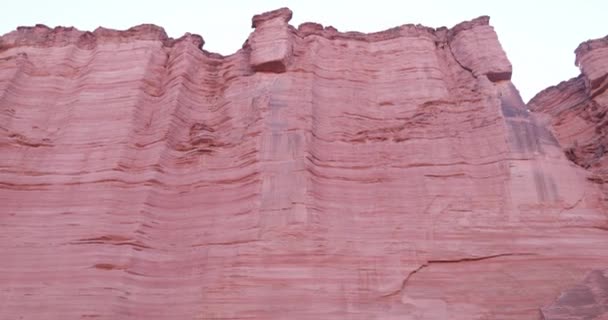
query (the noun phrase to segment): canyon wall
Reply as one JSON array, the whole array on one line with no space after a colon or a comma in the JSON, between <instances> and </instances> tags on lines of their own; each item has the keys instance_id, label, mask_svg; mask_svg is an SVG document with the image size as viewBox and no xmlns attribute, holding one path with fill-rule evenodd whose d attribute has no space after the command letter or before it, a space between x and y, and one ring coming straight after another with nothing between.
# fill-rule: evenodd
<instances>
[{"instance_id":1,"label":"canyon wall","mask_svg":"<svg viewBox=\"0 0 608 320\"><path fill-rule=\"evenodd\" d=\"M590 40L581 44L576 50L576 65L581 69L581 75L540 92L529 103L529 108L534 111L538 118L550 128L564 151L567 158L589 172L587 179L590 183L595 184L603 191L602 203L608 202L608 91L608 36L600 39ZM554 303L543 310L546 319L608 319L608 269L593 271L580 283L565 291ZM608 232L608 222L599 228ZM608 268L608 260L603 266Z\"/></svg>"},{"instance_id":2,"label":"canyon wall","mask_svg":"<svg viewBox=\"0 0 608 320\"><path fill-rule=\"evenodd\" d=\"M343 32L314 23L290 26L291 10L281 9L252 17L253 31L241 49L229 57L203 51L203 38L189 34L171 40L160 27L145 24L122 32L101 28L89 33L70 28L22 27L0 38L0 319L539 319L550 317L564 292L603 277L608 260L606 198L601 164L598 114L574 110L561 100L586 99L606 107L606 47L592 43L580 50L584 75L568 85L571 95L555 89L534 100L531 114L511 81L512 68L486 16L462 23L450 29L405 25L377 33Z\"/></svg>"}]
</instances>

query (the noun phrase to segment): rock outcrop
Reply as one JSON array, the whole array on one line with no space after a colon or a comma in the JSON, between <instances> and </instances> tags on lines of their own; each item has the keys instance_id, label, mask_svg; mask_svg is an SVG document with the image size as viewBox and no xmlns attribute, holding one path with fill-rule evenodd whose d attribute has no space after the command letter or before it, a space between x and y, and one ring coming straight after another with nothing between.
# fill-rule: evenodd
<instances>
[{"instance_id":1,"label":"rock outcrop","mask_svg":"<svg viewBox=\"0 0 608 320\"><path fill-rule=\"evenodd\" d=\"M560 113L536 99L539 116L529 112L510 80L512 68L486 16L447 29L405 25L377 33L343 32L314 23L290 26L291 10L282 9L253 17L254 30L240 51L225 57L202 50L204 39L194 34L171 40L159 26L143 25L124 31L101 29L86 33L72 28L23 27L0 38L0 299L0 319L27 319L541 319L562 293L605 267L608 261L606 202L601 173L580 164L590 160L586 148L563 152L569 141L555 125ZM572 92L591 86L593 99L605 99L602 55L593 43L579 59L587 78L576 80ZM574 127L600 123L581 119ZM578 99L569 95L547 100Z\"/></svg>"},{"instance_id":2,"label":"rock outcrop","mask_svg":"<svg viewBox=\"0 0 608 320\"><path fill-rule=\"evenodd\" d=\"M608 200L608 91L608 37L592 40L582 43L576 50L576 64L581 68L581 75L540 92L529 103L529 107L550 127L568 159L590 172L587 178L588 182L596 185L605 192L601 201L605 204ZM608 319L608 279L606 275L608 269L594 270L580 283L564 291L556 301L542 311L546 319ZM598 227L608 232L608 223ZM608 261L603 267L608 267Z\"/></svg>"},{"instance_id":3,"label":"rock outcrop","mask_svg":"<svg viewBox=\"0 0 608 320\"><path fill-rule=\"evenodd\" d=\"M545 320L562 320L595 319L597 320L608 319L608 271L604 270L592 270L581 283L574 286L564 291L553 304L543 309L543 315Z\"/></svg>"},{"instance_id":4,"label":"rock outcrop","mask_svg":"<svg viewBox=\"0 0 608 320\"><path fill-rule=\"evenodd\" d=\"M565 151L568 159L595 174L588 179L602 186L608 182L608 115L608 91L608 37L600 39L591 40L581 44L576 50L576 64L581 68L581 75L552 87L546 89L535 96L529 103L530 109L538 113L546 116L546 120Z\"/></svg>"}]
</instances>

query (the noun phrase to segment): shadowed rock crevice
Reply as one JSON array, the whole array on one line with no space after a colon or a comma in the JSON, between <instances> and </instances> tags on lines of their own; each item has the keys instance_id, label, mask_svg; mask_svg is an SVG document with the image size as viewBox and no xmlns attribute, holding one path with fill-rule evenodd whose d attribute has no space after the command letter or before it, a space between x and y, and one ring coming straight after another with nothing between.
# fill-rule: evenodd
<instances>
[{"instance_id":1,"label":"shadowed rock crevice","mask_svg":"<svg viewBox=\"0 0 608 320\"><path fill-rule=\"evenodd\" d=\"M407 286L409 282L415 274L420 272L424 269L438 264L448 264L461 263L476 262L485 260L505 257L522 256L536 256L539 254L533 253L503 253L501 254L497 254L485 256L475 257L471 257L456 259L447 259L429 260L410 272L408 274L402 282L401 286L398 290L382 295L382 297L390 297L400 295L403 293Z\"/></svg>"}]
</instances>

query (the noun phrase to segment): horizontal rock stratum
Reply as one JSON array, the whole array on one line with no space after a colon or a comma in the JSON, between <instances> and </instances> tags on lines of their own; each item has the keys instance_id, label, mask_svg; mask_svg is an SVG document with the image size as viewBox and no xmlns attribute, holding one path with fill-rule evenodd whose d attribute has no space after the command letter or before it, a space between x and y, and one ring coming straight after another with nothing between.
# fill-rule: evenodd
<instances>
[{"instance_id":1,"label":"horizontal rock stratum","mask_svg":"<svg viewBox=\"0 0 608 320\"><path fill-rule=\"evenodd\" d=\"M607 129L608 46L606 38L586 42L576 52L582 76L543 91L526 107L510 80L512 68L486 16L462 23L450 29L405 25L377 33L343 32L314 23L290 26L291 11L285 8L253 17L253 31L241 50L227 57L204 51L202 37L190 34L171 40L159 26L141 25L122 32L101 28L89 33L72 28L22 27L0 38L0 319L560 319L606 319L608 310Z\"/></svg>"}]
</instances>

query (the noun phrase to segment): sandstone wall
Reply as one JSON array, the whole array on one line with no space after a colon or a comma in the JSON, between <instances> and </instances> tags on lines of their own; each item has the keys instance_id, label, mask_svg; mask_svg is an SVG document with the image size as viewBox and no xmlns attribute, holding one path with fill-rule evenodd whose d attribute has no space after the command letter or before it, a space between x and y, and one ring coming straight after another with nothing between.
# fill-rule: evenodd
<instances>
[{"instance_id":1,"label":"sandstone wall","mask_svg":"<svg viewBox=\"0 0 608 320\"><path fill-rule=\"evenodd\" d=\"M441 319L540 319L541 307L550 305L562 292L608 262L605 199L601 184L584 168L570 161L562 149L568 143L544 116L530 114L510 80L512 68L486 16L447 29L405 25L377 33L340 32L311 22L292 28L288 8L253 17L254 30L240 51L225 57L202 50L202 37L188 34L174 41L161 28L145 24L125 31L101 29L88 33L69 28L26 27L0 37L0 308L0 318L13 319ZM601 76L592 75L596 93L603 87ZM594 64L594 58L580 59L581 65Z\"/></svg>"}]
</instances>

